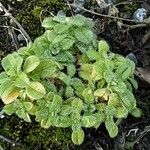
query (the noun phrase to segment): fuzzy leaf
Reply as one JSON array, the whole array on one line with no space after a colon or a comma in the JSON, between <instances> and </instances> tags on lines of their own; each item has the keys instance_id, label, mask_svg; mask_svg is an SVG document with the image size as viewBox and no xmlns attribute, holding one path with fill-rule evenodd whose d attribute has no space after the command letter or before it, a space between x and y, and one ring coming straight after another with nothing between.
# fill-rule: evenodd
<instances>
[{"instance_id":1,"label":"fuzzy leaf","mask_svg":"<svg viewBox=\"0 0 150 150\"><path fill-rule=\"evenodd\" d=\"M8 80L9 79L6 73L5 72L1 72L3 73L0 73L0 84L1 84Z\"/></svg>"},{"instance_id":2,"label":"fuzzy leaf","mask_svg":"<svg viewBox=\"0 0 150 150\"><path fill-rule=\"evenodd\" d=\"M18 76L18 78L16 78L15 82L15 86L22 88L26 87L30 82L29 79L26 74L22 72L22 74L21 72Z\"/></svg>"},{"instance_id":3,"label":"fuzzy leaf","mask_svg":"<svg viewBox=\"0 0 150 150\"><path fill-rule=\"evenodd\" d=\"M115 114L117 118L126 118L128 114L128 110L124 107L118 107L116 110L116 114Z\"/></svg>"},{"instance_id":4,"label":"fuzzy leaf","mask_svg":"<svg viewBox=\"0 0 150 150\"><path fill-rule=\"evenodd\" d=\"M24 66L24 70L27 74L28 73L34 70L40 63L40 62L39 58L33 55L34 56L29 56L25 61Z\"/></svg>"},{"instance_id":5,"label":"fuzzy leaf","mask_svg":"<svg viewBox=\"0 0 150 150\"><path fill-rule=\"evenodd\" d=\"M81 120L82 126L85 127L89 128L94 126L96 122L96 118L95 117L91 115L92 116L83 116Z\"/></svg>"},{"instance_id":6,"label":"fuzzy leaf","mask_svg":"<svg viewBox=\"0 0 150 150\"><path fill-rule=\"evenodd\" d=\"M116 107L120 106L120 100L117 94L115 93L111 93L109 97L108 106Z\"/></svg>"},{"instance_id":7,"label":"fuzzy leaf","mask_svg":"<svg viewBox=\"0 0 150 150\"><path fill-rule=\"evenodd\" d=\"M54 26L54 31L59 34L61 34L67 32L70 27L69 25L65 24L58 24Z\"/></svg>"},{"instance_id":8,"label":"fuzzy leaf","mask_svg":"<svg viewBox=\"0 0 150 150\"><path fill-rule=\"evenodd\" d=\"M106 55L109 50L109 46L107 42L103 40L101 40L100 42L99 40L98 49L99 51L102 56L106 56Z\"/></svg>"},{"instance_id":9,"label":"fuzzy leaf","mask_svg":"<svg viewBox=\"0 0 150 150\"><path fill-rule=\"evenodd\" d=\"M90 42L94 37L93 38L93 33L89 30L87 30L83 28L83 29L78 30L74 30L75 38L80 42L84 43L85 44L89 44Z\"/></svg>"},{"instance_id":10,"label":"fuzzy leaf","mask_svg":"<svg viewBox=\"0 0 150 150\"><path fill-rule=\"evenodd\" d=\"M61 41L61 46L63 50L67 50L71 49L71 48L75 42L75 40L71 38L65 38L65 39Z\"/></svg>"},{"instance_id":11,"label":"fuzzy leaf","mask_svg":"<svg viewBox=\"0 0 150 150\"><path fill-rule=\"evenodd\" d=\"M19 91L18 88L14 87L16 86L11 85L11 86L7 88L4 92L1 97L3 102L5 103L3 104L7 104L11 103L16 100L19 95Z\"/></svg>"},{"instance_id":12,"label":"fuzzy leaf","mask_svg":"<svg viewBox=\"0 0 150 150\"><path fill-rule=\"evenodd\" d=\"M135 118L141 117L142 113L142 111L138 108L133 109L131 112L130 112L132 116L137 117Z\"/></svg>"},{"instance_id":13,"label":"fuzzy leaf","mask_svg":"<svg viewBox=\"0 0 150 150\"><path fill-rule=\"evenodd\" d=\"M44 86L40 83L38 82L31 82L26 88L26 92L28 96L32 99L39 99L43 98L46 93Z\"/></svg>"},{"instance_id":14,"label":"fuzzy leaf","mask_svg":"<svg viewBox=\"0 0 150 150\"><path fill-rule=\"evenodd\" d=\"M12 53L14 54L10 54L3 58L2 62L2 66L5 70L6 71L12 70L12 72L12 75L10 72L10 76L11 74L12 76L16 73L14 72L13 71L16 71L18 73L20 70L21 72L21 67L23 62L23 58L16 52Z\"/></svg>"},{"instance_id":15,"label":"fuzzy leaf","mask_svg":"<svg viewBox=\"0 0 150 150\"><path fill-rule=\"evenodd\" d=\"M120 93L120 97L125 107L126 107L130 110L133 110L136 106L136 101L134 96L129 90L125 90L125 92L121 94Z\"/></svg>"},{"instance_id":16,"label":"fuzzy leaf","mask_svg":"<svg viewBox=\"0 0 150 150\"><path fill-rule=\"evenodd\" d=\"M94 96L91 89L87 88L83 91L83 97L85 98L85 102L88 103L94 103Z\"/></svg>"},{"instance_id":17,"label":"fuzzy leaf","mask_svg":"<svg viewBox=\"0 0 150 150\"><path fill-rule=\"evenodd\" d=\"M90 64L83 64L81 67L80 76L86 80L89 80L89 78L92 73L92 65Z\"/></svg>"},{"instance_id":18,"label":"fuzzy leaf","mask_svg":"<svg viewBox=\"0 0 150 150\"><path fill-rule=\"evenodd\" d=\"M94 96L99 97L103 97L108 90L107 88L101 88L103 89L98 89L94 92Z\"/></svg>"},{"instance_id":19,"label":"fuzzy leaf","mask_svg":"<svg viewBox=\"0 0 150 150\"><path fill-rule=\"evenodd\" d=\"M74 144L78 145L82 144L82 143L84 139L84 131L81 129L77 129L79 130L76 130L72 132L72 136L71 137Z\"/></svg>"},{"instance_id":20,"label":"fuzzy leaf","mask_svg":"<svg viewBox=\"0 0 150 150\"><path fill-rule=\"evenodd\" d=\"M45 28L53 28L54 24L55 25L52 18L51 17L47 17L49 18L44 19L42 23L42 26Z\"/></svg>"},{"instance_id":21,"label":"fuzzy leaf","mask_svg":"<svg viewBox=\"0 0 150 150\"><path fill-rule=\"evenodd\" d=\"M73 77L74 76L76 72L76 68L75 65L69 64L67 66L67 74L71 77Z\"/></svg>"},{"instance_id":22,"label":"fuzzy leaf","mask_svg":"<svg viewBox=\"0 0 150 150\"><path fill-rule=\"evenodd\" d=\"M66 89L65 94L67 98L69 98L73 96L74 96L74 90L71 86L67 86Z\"/></svg>"},{"instance_id":23,"label":"fuzzy leaf","mask_svg":"<svg viewBox=\"0 0 150 150\"><path fill-rule=\"evenodd\" d=\"M132 78L128 78L128 79L132 85L135 89L138 89L138 85L136 80Z\"/></svg>"},{"instance_id":24,"label":"fuzzy leaf","mask_svg":"<svg viewBox=\"0 0 150 150\"><path fill-rule=\"evenodd\" d=\"M112 118L110 119L106 119L105 123L106 129L107 129L110 136L112 138L116 137L118 133L118 128L113 119Z\"/></svg>"},{"instance_id":25,"label":"fuzzy leaf","mask_svg":"<svg viewBox=\"0 0 150 150\"><path fill-rule=\"evenodd\" d=\"M75 98L72 102L71 104L73 109L74 110L81 111L83 108L83 103L81 99Z\"/></svg>"},{"instance_id":26,"label":"fuzzy leaf","mask_svg":"<svg viewBox=\"0 0 150 150\"><path fill-rule=\"evenodd\" d=\"M128 78L129 78L129 77L131 74L131 67L129 67L123 72L122 77L123 81L124 80Z\"/></svg>"},{"instance_id":27,"label":"fuzzy leaf","mask_svg":"<svg viewBox=\"0 0 150 150\"><path fill-rule=\"evenodd\" d=\"M33 107L33 104L30 102L23 102L24 108L25 106L26 111L30 111Z\"/></svg>"},{"instance_id":28,"label":"fuzzy leaf","mask_svg":"<svg viewBox=\"0 0 150 150\"><path fill-rule=\"evenodd\" d=\"M10 103L10 104L5 105L3 109L6 114L11 115L16 112L16 110L14 106L14 103Z\"/></svg>"}]
</instances>

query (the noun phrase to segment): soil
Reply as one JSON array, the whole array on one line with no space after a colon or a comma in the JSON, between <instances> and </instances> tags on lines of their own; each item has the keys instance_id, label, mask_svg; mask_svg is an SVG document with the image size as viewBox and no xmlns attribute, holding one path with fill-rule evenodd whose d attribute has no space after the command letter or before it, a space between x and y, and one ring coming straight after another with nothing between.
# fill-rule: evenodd
<instances>
[{"instance_id":1,"label":"soil","mask_svg":"<svg viewBox=\"0 0 150 150\"><path fill-rule=\"evenodd\" d=\"M91 11L91 13L81 9L77 12L93 19L95 23L94 31L97 35L99 39L105 39L110 45L112 52L118 53L135 61L136 63L136 79L138 80L139 88L134 93L137 100L137 105L142 111L142 118L134 118L131 116L124 120L120 120L119 129L119 134L116 138L112 139L109 136L103 125L96 129L85 129L86 135L84 143L79 146L74 146L70 139L70 129L59 129L53 128L45 130L41 128L36 122L26 123L15 116L1 116L0 121L0 149L21 150L27 149L40 150L49 150L53 149L62 150L70 149L77 150L129 150L150 150L150 68L149 70L150 64L150 2L147 0L136 1L138 0L129 1L115 0L113 9L109 7L101 9L99 7L96 0L92 1L89 0L84 3L83 7ZM73 3L72 1L50 0L21 0L1 0L1 2L18 21L22 26L31 38L33 41L38 36L42 34L44 30L41 27L41 21L45 16L49 16L52 12L55 16L59 10L63 10L67 15L76 14L76 8L71 9L68 7L67 2ZM7 16L5 18L0 10L0 59L2 59L7 54L17 50L16 45L17 43L20 47L26 44L26 42L22 40L16 43L12 39L12 32L6 27L1 27L2 26L12 26L16 27ZM98 16L92 13L93 11L107 15L114 15L115 17L133 20L132 16L135 11L143 6L147 11L147 18L149 18L145 25L130 21ZM0 100L0 110L2 109L3 105ZM19 32L15 32L15 36L18 36Z\"/></svg>"}]
</instances>

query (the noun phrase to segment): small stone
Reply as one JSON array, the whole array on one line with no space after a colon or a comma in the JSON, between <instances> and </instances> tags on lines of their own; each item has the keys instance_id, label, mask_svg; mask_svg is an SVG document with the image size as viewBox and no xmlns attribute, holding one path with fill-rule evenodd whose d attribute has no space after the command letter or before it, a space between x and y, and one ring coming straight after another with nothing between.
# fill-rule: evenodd
<instances>
[{"instance_id":1,"label":"small stone","mask_svg":"<svg viewBox=\"0 0 150 150\"><path fill-rule=\"evenodd\" d=\"M2 120L5 116L6 115L1 115L0 117Z\"/></svg>"},{"instance_id":2,"label":"small stone","mask_svg":"<svg viewBox=\"0 0 150 150\"><path fill-rule=\"evenodd\" d=\"M133 53L131 53L129 54L125 57L133 61L135 64L136 66L138 63L138 61L136 57Z\"/></svg>"},{"instance_id":3,"label":"small stone","mask_svg":"<svg viewBox=\"0 0 150 150\"><path fill-rule=\"evenodd\" d=\"M147 15L147 10L143 8L140 8L136 10L133 15L133 19L137 22L143 22Z\"/></svg>"}]
</instances>

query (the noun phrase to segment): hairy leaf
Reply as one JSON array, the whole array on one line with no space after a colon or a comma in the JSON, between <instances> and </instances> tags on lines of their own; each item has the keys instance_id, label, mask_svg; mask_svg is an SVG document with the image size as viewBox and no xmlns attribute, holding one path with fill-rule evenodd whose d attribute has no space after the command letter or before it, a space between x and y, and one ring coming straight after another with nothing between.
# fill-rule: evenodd
<instances>
[{"instance_id":1,"label":"hairy leaf","mask_svg":"<svg viewBox=\"0 0 150 150\"><path fill-rule=\"evenodd\" d=\"M34 70L40 63L40 61L38 57L34 56L29 56L25 61L24 66L24 70L27 74L28 73Z\"/></svg>"},{"instance_id":2,"label":"hairy leaf","mask_svg":"<svg viewBox=\"0 0 150 150\"><path fill-rule=\"evenodd\" d=\"M32 99L41 99L43 96L44 98L44 96L46 92L44 87L41 83L37 82L31 82L26 88L26 92L28 96Z\"/></svg>"},{"instance_id":3,"label":"hairy leaf","mask_svg":"<svg viewBox=\"0 0 150 150\"><path fill-rule=\"evenodd\" d=\"M84 131L81 129L77 129L79 130L76 130L72 132L72 136L71 137L74 144L79 145L83 142L84 138Z\"/></svg>"}]
</instances>

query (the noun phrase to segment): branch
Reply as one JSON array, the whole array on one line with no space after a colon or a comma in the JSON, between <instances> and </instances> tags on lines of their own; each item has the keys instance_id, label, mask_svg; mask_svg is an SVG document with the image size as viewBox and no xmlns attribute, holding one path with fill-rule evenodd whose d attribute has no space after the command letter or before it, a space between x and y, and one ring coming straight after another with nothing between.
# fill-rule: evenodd
<instances>
[{"instance_id":1,"label":"branch","mask_svg":"<svg viewBox=\"0 0 150 150\"><path fill-rule=\"evenodd\" d=\"M134 20L122 18L108 15L103 14L92 11L80 6L74 4L70 4L70 6L75 7L77 7L85 11L86 12L99 16L107 18L119 20L129 22L136 23L136 21ZM146 22L142 22L142 24L150 24L150 21ZM68 4L67 3L67 5L68 5ZM141 23L140 22L140 24L141 24Z\"/></svg>"},{"instance_id":2,"label":"branch","mask_svg":"<svg viewBox=\"0 0 150 150\"><path fill-rule=\"evenodd\" d=\"M17 145L21 145L21 144L13 140L7 138L1 135L0 134L0 139L2 139L2 140L7 142L11 144Z\"/></svg>"},{"instance_id":3,"label":"branch","mask_svg":"<svg viewBox=\"0 0 150 150\"><path fill-rule=\"evenodd\" d=\"M5 12L4 16L8 17L13 20L13 21L18 27L19 28L21 33L22 33L23 37L25 37L25 39L28 45L30 41L31 43L31 39L27 33L17 20L10 14L12 13L8 13L10 12L3 6L1 2L0 1L0 6L3 10Z\"/></svg>"}]
</instances>

